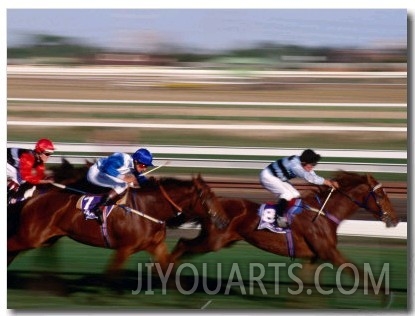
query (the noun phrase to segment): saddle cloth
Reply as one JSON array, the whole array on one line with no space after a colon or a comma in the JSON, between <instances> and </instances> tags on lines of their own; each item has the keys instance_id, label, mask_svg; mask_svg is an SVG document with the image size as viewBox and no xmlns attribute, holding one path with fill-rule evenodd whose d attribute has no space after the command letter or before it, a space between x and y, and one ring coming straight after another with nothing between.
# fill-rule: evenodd
<instances>
[{"instance_id":1,"label":"saddle cloth","mask_svg":"<svg viewBox=\"0 0 415 316\"><path fill-rule=\"evenodd\" d=\"M302 204L302 199L296 199L290 203L290 207L288 208L286 216L287 216L288 226L286 227L279 227L277 219L278 215L278 204L273 204L269 203L261 204L258 210L258 214L260 218L259 224L257 228L258 230L267 229L273 232L278 233L286 233L295 215L301 213L303 209Z\"/></svg>"},{"instance_id":2,"label":"saddle cloth","mask_svg":"<svg viewBox=\"0 0 415 316\"><path fill-rule=\"evenodd\" d=\"M86 195L82 195L78 200L76 205L77 209L81 210L84 214L86 219L97 219L97 216L91 211L97 203L99 203L102 197L102 195L95 195L90 194ZM106 218L110 213L114 206L115 205L110 205L105 207L105 211L103 213ZM125 204L128 195L124 195L121 199L117 200L115 204Z\"/></svg>"}]
</instances>

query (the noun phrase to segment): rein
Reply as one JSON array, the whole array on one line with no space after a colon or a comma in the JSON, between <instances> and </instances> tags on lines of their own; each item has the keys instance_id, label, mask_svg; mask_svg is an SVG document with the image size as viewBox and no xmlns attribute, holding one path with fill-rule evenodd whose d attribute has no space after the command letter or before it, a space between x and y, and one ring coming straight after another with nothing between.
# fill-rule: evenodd
<instances>
[{"instance_id":1,"label":"rein","mask_svg":"<svg viewBox=\"0 0 415 316\"><path fill-rule=\"evenodd\" d=\"M173 201L161 184L159 184L159 186L160 190L167 201L178 211L176 215L180 215L183 211L183 209Z\"/></svg>"},{"instance_id":2,"label":"rein","mask_svg":"<svg viewBox=\"0 0 415 316\"><path fill-rule=\"evenodd\" d=\"M376 196L375 191L381 188L383 184L379 183L373 187L369 192L364 200L364 202L362 203L351 197L348 194L341 190L338 191L347 197L354 203L358 206L365 209L369 211L376 212L381 216L384 214ZM379 208L377 211L373 210L370 209L367 204L368 200L372 197L374 199Z\"/></svg>"},{"instance_id":3,"label":"rein","mask_svg":"<svg viewBox=\"0 0 415 316\"><path fill-rule=\"evenodd\" d=\"M335 190L337 191L346 197L355 204L360 207L366 209L364 210L370 211L375 213L377 212L379 214L380 218L387 215L387 213L383 211L380 205L376 196L375 191L382 187L382 183L379 183L373 187L368 193L363 203L362 203L358 201L352 197L347 193L339 189ZM341 221L335 216L331 214L327 211L323 212L324 204L323 207L319 210L309 207L309 209L318 213L320 213L324 216L325 216L336 224L339 225ZM375 201L379 208L377 211L376 210L372 210L368 207L367 203L369 199L369 198L373 197ZM328 197L329 197L332 191L331 191ZM316 218L319 214L317 214ZM327 203L327 198L326 201Z\"/></svg>"},{"instance_id":4,"label":"rein","mask_svg":"<svg viewBox=\"0 0 415 316\"><path fill-rule=\"evenodd\" d=\"M339 189L337 189L338 192L347 197L347 198L358 206L365 209L366 210L375 213L377 212L380 218L381 221L384 216L387 216L387 212L383 211L378 201L375 191L382 187L382 183L379 183L373 187L368 193L363 203L362 203L358 201L352 197L347 193ZM375 201L378 206L378 210L373 210L368 207L367 203L369 199L369 198L373 197ZM340 220L336 217L328 212L326 212L325 216L332 221L338 225L340 224Z\"/></svg>"},{"instance_id":5,"label":"rein","mask_svg":"<svg viewBox=\"0 0 415 316\"><path fill-rule=\"evenodd\" d=\"M204 197L203 190L200 190L196 188L196 190L199 195L199 199L200 199L203 206L207 206L208 208L208 213L210 217L214 219L218 216L216 211L211 209L209 206L208 198ZM159 182L159 186L160 190L165 198L178 212L177 211L177 216L181 214L183 212L183 208L174 202L162 185ZM220 224L221 225L224 223Z\"/></svg>"}]
</instances>

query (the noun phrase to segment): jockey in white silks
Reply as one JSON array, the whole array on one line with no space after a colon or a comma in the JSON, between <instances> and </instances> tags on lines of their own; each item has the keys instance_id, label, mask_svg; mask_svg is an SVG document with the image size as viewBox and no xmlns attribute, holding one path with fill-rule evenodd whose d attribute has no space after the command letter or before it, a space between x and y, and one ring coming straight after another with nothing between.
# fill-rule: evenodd
<instances>
[{"instance_id":1,"label":"jockey in white silks","mask_svg":"<svg viewBox=\"0 0 415 316\"><path fill-rule=\"evenodd\" d=\"M101 207L110 204L117 199L119 195L123 194L129 185L142 185L149 180L145 176L141 175L149 166L153 166L152 161L153 158L151 153L145 148L140 148L132 155L117 152L107 157L99 159L89 170L87 176L88 181L98 186L111 188L110 192L102 197L101 201L91 210L99 219L102 223L102 214Z\"/></svg>"},{"instance_id":2,"label":"jockey in white silks","mask_svg":"<svg viewBox=\"0 0 415 316\"><path fill-rule=\"evenodd\" d=\"M300 156L295 155L279 159L269 165L260 172L260 181L263 187L275 195L277 199L280 199L279 205L281 210L285 210L288 204L291 199L300 197L300 193L293 186L289 181L294 178L301 178L310 183L318 185L326 185L334 188L338 188L338 182L330 180L317 175L313 169L321 158L322 157L310 149L306 149Z\"/></svg>"}]
</instances>

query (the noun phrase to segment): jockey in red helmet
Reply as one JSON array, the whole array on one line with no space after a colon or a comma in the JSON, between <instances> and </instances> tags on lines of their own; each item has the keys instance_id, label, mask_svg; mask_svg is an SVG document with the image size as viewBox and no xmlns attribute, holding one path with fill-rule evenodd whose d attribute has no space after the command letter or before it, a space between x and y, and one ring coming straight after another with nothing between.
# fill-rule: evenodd
<instances>
[{"instance_id":1,"label":"jockey in red helmet","mask_svg":"<svg viewBox=\"0 0 415 316\"><path fill-rule=\"evenodd\" d=\"M47 153L51 154L53 153L55 149L54 145L51 140L44 138L39 140L38 140L35 146L35 151L39 153Z\"/></svg>"},{"instance_id":2,"label":"jockey in red helmet","mask_svg":"<svg viewBox=\"0 0 415 316\"><path fill-rule=\"evenodd\" d=\"M37 141L34 150L19 148L7 148L7 172L8 192L17 192L19 188L22 184L26 183L31 187L38 184L50 183L53 181L45 179L45 168L44 163L46 163L49 157L55 150L54 144L48 139L44 138Z\"/></svg>"}]
</instances>

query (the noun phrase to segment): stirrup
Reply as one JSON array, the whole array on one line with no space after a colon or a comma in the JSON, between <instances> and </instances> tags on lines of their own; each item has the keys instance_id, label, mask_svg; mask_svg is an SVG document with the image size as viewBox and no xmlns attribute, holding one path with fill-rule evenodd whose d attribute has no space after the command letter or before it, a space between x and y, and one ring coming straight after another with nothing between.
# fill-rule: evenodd
<instances>
[{"instance_id":1,"label":"stirrup","mask_svg":"<svg viewBox=\"0 0 415 316\"><path fill-rule=\"evenodd\" d=\"M286 228L289 227L288 219L284 216L277 216L276 221L277 225L282 228Z\"/></svg>"},{"instance_id":2,"label":"stirrup","mask_svg":"<svg viewBox=\"0 0 415 316\"><path fill-rule=\"evenodd\" d=\"M100 206L91 212L97 217L98 222L102 224L103 222L103 211L100 209L106 206L103 205L101 206Z\"/></svg>"}]
</instances>

